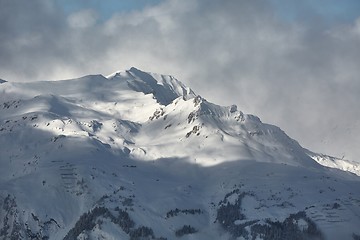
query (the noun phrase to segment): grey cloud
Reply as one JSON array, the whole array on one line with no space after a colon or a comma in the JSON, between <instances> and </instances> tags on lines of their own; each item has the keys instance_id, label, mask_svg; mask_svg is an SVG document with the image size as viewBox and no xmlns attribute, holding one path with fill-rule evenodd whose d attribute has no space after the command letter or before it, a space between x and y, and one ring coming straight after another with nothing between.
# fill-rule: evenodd
<instances>
[{"instance_id":1,"label":"grey cloud","mask_svg":"<svg viewBox=\"0 0 360 240\"><path fill-rule=\"evenodd\" d=\"M227 0L221 1L171 0L165 1L157 6L134 12L115 15L105 22L92 22L88 25L80 20L81 14L77 15L81 27L75 28L69 24L69 19L51 3L37 0L30 2L23 0L8 1L0 0L0 67L1 77L8 80L16 79L22 81L48 78L55 79L80 76L91 73L110 73L116 70L134 66L150 71L173 74L209 100L226 105L235 103L246 112L250 112L260 116L263 120L279 126L306 147L319 151L360 161L358 148L360 129L358 104L360 100L360 71L358 67L360 60L360 20L350 24L334 25L324 25L325 19L313 12L305 14L318 21L286 22L277 15L269 1L261 0L247 0L243 1ZM89 10L87 17L96 16Z\"/></svg>"},{"instance_id":2,"label":"grey cloud","mask_svg":"<svg viewBox=\"0 0 360 240\"><path fill-rule=\"evenodd\" d=\"M32 78L37 76L39 71L39 65L59 59L65 56L61 54L59 47L54 39L60 39L66 30L61 21L58 21L58 15L56 11L52 6L41 1L12 1L0 0L0 34L1 38L0 45L0 59L1 71L12 76L21 72L20 76Z\"/></svg>"}]
</instances>

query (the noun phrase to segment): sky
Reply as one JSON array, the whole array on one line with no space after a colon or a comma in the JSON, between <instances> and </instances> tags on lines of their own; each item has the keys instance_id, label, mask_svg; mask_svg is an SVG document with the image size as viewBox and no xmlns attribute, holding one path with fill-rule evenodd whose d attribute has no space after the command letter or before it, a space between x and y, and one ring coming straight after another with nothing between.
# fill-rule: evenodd
<instances>
[{"instance_id":1,"label":"sky","mask_svg":"<svg viewBox=\"0 0 360 240\"><path fill-rule=\"evenodd\" d=\"M0 0L0 78L10 81L56 80L78 77L89 74L107 74L134 66L141 70L173 75L209 101L223 105L237 104L239 110L259 116L263 122L277 125L303 146L312 150L360 162L360 24L360 0L216 0L67 0Z\"/></svg>"}]
</instances>

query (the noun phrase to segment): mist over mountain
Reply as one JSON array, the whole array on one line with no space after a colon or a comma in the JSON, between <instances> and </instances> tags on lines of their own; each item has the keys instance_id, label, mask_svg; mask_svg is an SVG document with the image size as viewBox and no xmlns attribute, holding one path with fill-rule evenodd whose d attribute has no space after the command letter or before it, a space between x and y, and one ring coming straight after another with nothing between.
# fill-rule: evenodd
<instances>
[{"instance_id":1,"label":"mist over mountain","mask_svg":"<svg viewBox=\"0 0 360 240\"><path fill-rule=\"evenodd\" d=\"M145 72L135 68L117 72L106 77L102 75L90 75L75 79L57 81L15 82L0 81L0 239L9 239L341 239L360 239L360 234L360 164L307 150L278 127L264 123L256 116L244 113L236 105L220 106L201 97L193 90L172 76Z\"/></svg>"}]
</instances>

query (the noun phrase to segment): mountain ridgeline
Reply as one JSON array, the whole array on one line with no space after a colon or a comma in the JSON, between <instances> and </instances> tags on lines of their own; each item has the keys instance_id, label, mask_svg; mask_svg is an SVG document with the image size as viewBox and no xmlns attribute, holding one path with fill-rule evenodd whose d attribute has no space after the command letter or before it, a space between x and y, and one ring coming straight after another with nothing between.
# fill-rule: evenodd
<instances>
[{"instance_id":1,"label":"mountain ridgeline","mask_svg":"<svg viewBox=\"0 0 360 240\"><path fill-rule=\"evenodd\" d=\"M289 137L278 127L261 122L258 117L244 113L235 105L225 107L217 105L206 100L172 76L144 72L134 68L107 76L91 75L76 79L56 81L21 82L0 81L0 239L225 239L360 239L360 165L353 162L311 152Z\"/></svg>"}]
</instances>

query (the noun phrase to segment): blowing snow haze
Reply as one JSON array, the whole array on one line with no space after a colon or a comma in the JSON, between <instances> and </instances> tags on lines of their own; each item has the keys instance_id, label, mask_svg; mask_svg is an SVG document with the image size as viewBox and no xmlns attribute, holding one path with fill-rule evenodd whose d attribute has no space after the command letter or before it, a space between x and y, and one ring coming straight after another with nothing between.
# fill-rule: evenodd
<instances>
[{"instance_id":1,"label":"blowing snow haze","mask_svg":"<svg viewBox=\"0 0 360 240\"><path fill-rule=\"evenodd\" d=\"M236 105L222 106L212 103L172 76L147 72L134 68L124 71L119 71L106 77L102 75L88 75L80 78L58 81L0 82L0 239L7 239L175 239L341 239L358 239L360 220L360 167L358 163L313 152L305 149L278 127L264 123L256 116L244 113Z\"/></svg>"}]
</instances>

